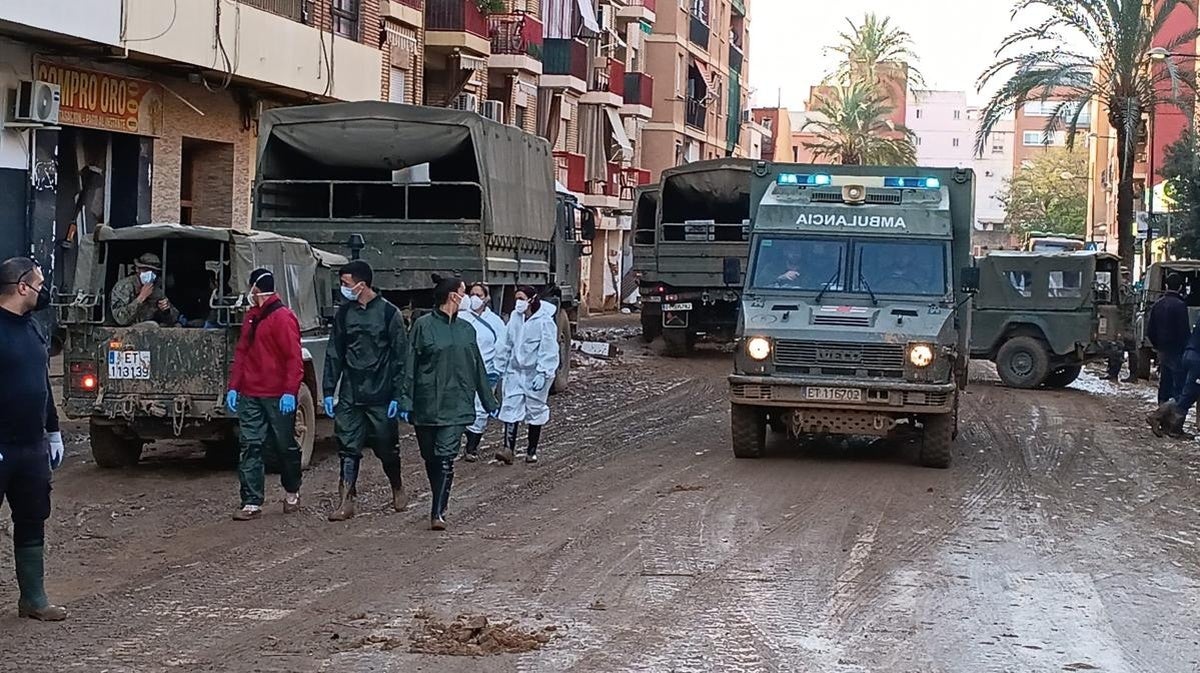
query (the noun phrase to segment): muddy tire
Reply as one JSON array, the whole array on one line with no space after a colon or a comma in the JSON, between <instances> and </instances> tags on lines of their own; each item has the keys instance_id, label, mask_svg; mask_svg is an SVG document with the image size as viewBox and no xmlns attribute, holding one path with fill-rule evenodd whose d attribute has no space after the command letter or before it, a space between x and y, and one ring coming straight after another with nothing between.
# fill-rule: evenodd
<instances>
[{"instance_id":1,"label":"muddy tire","mask_svg":"<svg viewBox=\"0 0 1200 673\"><path fill-rule=\"evenodd\" d=\"M686 329L674 328L663 328L662 335L665 347L664 353L670 357L684 357L690 355L694 348L694 338L690 332Z\"/></svg>"},{"instance_id":2,"label":"muddy tire","mask_svg":"<svg viewBox=\"0 0 1200 673\"><path fill-rule=\"evenodd\" d=\"M767 420L765 412L761 408L745 405L731 404L731 431L732 449L735 456L740 459L751 459L761 457L765 449L766 439Z\"/></svg>"},{"instance_id":3,"label":"muddy tire","mask_svg":"<svg viewBox=\"0 0 1200 673\"><path fill-rule=\"evenodd\" d=\"M660 314L650 314L643 310L641 316L642 340L646 343L651 343L662 335L663 329Z\"/></svg>"},{"instance_id":4,"label":"muddy tire","mask_svg":"<svg viewBox=\"0 0 1200 673\"><path fill-rule=\"evenodd\" d=\"M1050 373L1045 380L1044 385L1048 388L1065 388L1077 379L1082 371L1082 365L1072 365L1057 369Z\"/></svg>"},{"instance_id":5,"label":"muddy tire","mask_svg":"<svg viewBox=\"0 0 1200 673\"><path fill-rule=\"evenodd\" d=\"M996 366L999 377L1006 386L1022 389L1032 389L1041 386L1050 372L1048 346L1042 341L1033 337L1022 336L1008 340L999 350L996 359Z\"/></svg>"},{"instance_id":6,"label":"muddy tire","mask_svg":"<svg viewBox=\"0 0 1200 673\"><path fill-rule=\"evenodd\" d=\"M294 433L295 440L301 451L301 466L302 470L308 469L312 460L316 431L316 422L317 418L315 410L314 398L307 384L301 384L297 400Z\"/></svg>"},{"instance_id":7,"label":"muddy tire","mask_svg":"<svg viewBox=\"0 0 1200 673\"><path fill-rule=\"evenodd\" d=\"M89 432L92 456L98 466L107 469L112 469L129 467L137 464L140 459L144 443L140 439L123 436L112 426L101 424L91 421L89 425Z\"/></svg>"},{"instance_id":8,"label":"muddy tire","mask_svg":"<svg viewBox=\"0 0 1200 673\"><path fill-rule=\"evenodd\" d=\"M564 393L569 387L570 381L571 335L570 320L563 310L559 310L556 317L559 351L559 366L551 386L551 394Z\"/></svg>"},{"instance_id":9,"label":"muddy tire","mask_svg":"<svg viewBox=\"0 0 1200 673\"><path fill-rule=\"evenodd\" d=\"M944 469L951 467L953 446L957 428L956 414L951 413L925 417L919 461L922 466L931 468Z\"/></svg>"}]
</instances>

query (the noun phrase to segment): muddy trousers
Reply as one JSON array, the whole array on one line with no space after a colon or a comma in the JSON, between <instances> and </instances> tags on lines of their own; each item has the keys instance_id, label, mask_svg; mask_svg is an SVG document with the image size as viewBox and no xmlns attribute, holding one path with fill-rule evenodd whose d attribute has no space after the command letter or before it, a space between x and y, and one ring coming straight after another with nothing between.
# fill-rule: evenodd
<instances>
[{"instance_id":1,"label":"muddy trousers","mask_svg":"<svg viewBox=\"0 0 1200 673\"><path fill-rule=\"evenodd\" d=\"M51 469L49 465L49 447L45 440L29 445L0 444L0 504L7 501L11 510L15 568L20 595L19 601L22 606L37 609L45 608L49 603L44 590L44 528L51 509Z\"/></svg>"},{"instance_id":2,"label":"muddy trousers","mask_svg":"<svg viewBox=\"0 0 1200 673\"><path fill-rule=\"evenodd\" d=\"M1129 379L1136 379L1139 366L1139 354L1136 344L1131 340L1125 340L1122 345L1122 350L1116 352L1109 356L1108 361L1107 373L1110 378L1118 378L1126 357L1128 357Z\"/></svg>"},{"instance_id":3,"label":"muddy trousers","mask_svg":"<svg viewBox=\"0 0 1200 673\"><path fill-rule=\"evenodd\" d=\"M282 486L287 493L299 493L301 485L301 451L295 439L295 413L285 414L279 410L279 398L268 398L240 396L237 405L240 445L239 469L241 504L261 507L264 501L265 479L264 456L267 461L280 466Z\"/></svg>"},{"instance_id":4,"label":"muddy trousers","mask_svg":"<svg viewBox=\"0 0 1200 673\"><path fill-rule=\"evenodd\" d=\"M335 412L334 427L340 462L340 480L348 495L354 495L363 449L369 444L380 461L384 472L393 490L402 490L402 481L398 421L387 417L387 405L365 405L339 404Z\"/></svg>"},{"instance_id":5,"label":"muddy trousers","mask_svg":"<svg viewBox=\"0 0 1200 673\"><path fill-rule=\"evenodd\" d=\"M453 426L416 426L415 431L421 455L424 461L431 490L431 520L443 519L448 505L454 475L454 463L459 451L465 427L460 425Z\"/></svg>"},{"instance_id":6,"label":"muddy trousers","mask_svg":"<svg viewBox=\"0 0 1200 673\"><path fill-rule=\"evenodd\" d=\"M518 423L505 423L504 438L505 447L510 455L515 453L520 424ZM540 441L540 437L543 425L533 425L529 425L528 434L527 455L532 456L536 456Z\"/></svg>"},{"instance_id":7,"label":"muddy trousers","mask_svg":"<svg viewBox=\"0 0 1200 673\"><path fill-rule=\"evenodd\" d=\"M1176 411L1185 418L1200 397L1200 352L1188 350L1183 355L1182 362L1185 373L1184 383L1181 394L1174 401Z\"/></svg>"},{"instance_id":8,"label":"muddy trousers","mask_svg":"<svg viewBox=\"0 0 1200 673\"><path fill-rule=\"evenodd\" d=\"M1157 399L1160 404L1172 399L1176 399L1181 396L1186 377L1186 373L1183 368L1182 354L1176 353L1169 353L1160 351L1156 353L1159 366L1159 382Z\"/></svg>"}]
</instances>

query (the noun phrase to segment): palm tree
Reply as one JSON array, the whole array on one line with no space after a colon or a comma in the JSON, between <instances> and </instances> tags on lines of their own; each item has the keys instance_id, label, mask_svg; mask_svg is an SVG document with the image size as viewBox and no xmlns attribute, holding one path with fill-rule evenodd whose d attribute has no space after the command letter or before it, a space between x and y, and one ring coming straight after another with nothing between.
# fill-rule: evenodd
<instances>
[{"instance_id":1,"label":"palm tree","mask_svg":"<svg viewBox=\"0 0 1200 673\"><path fill-rule=\"evenodd\" d=\"M1081 116L1093 100L1100 102L1115 132L1119 160L1117 202L1118 250L1124 264L1132 269L1134 252L1134 154L1144 116L1163 104L1174 103L1189 112L1189 99L1196 92L1194 72L1182 70L1169 53L1194 42L1200 30L1190 29L1177 36L1162 36L1168 16L1178 8L1195 9L1193 0L1153 0L1152 11L1146 13L1143 0L1017 0L1012 18L1030 9L1050 16L1040 24L1015 31L1004 40L996 53L997 61L982 73L978 84L981 90L996 79L1004 80L983 111L975 151L984 151L988 136L1002 117L1033 99L1058 103L1047 124L1046 133L1065 126L1068 148L1073 147ZM1087 46L1079 51L1068 47L1078 42Z\"/></svg>"},{"instance_id":2,"label":"palm tree","mask_svg":"<svg viewBox=\"0 0 1200 673\"><path fill-rule=\"evenodd\" d=\"M817 141L804 144L817 158L844 165L914 165L917 159L913 142L914 134L904 126L895 124L889 118L893 111L887 102L886 96L871 83L851 80L847 85L831 87L817 95L813 118L805 124L802 130L816 129Z\"/></svg>"},{"instance_id":3,"label":"palm tree","mask_svg":"<svg viewBox=\"0 0 1200 673\"><path fill-rule=\"evenodd\" d=\"M870 81L881 87L888 88L899 87L901 96L910 81L919 87L924 85L923 77L915 65L917 58L912 48L912 40L909 33L893 25L889 16L881 18L873 13L866 13L859 25L847 17L850 30L841 32L838 37L838 42L829 49L841 57L837 68L830 78L831 83L844 85L852 81Z\"/></svg>"}]
</instances>

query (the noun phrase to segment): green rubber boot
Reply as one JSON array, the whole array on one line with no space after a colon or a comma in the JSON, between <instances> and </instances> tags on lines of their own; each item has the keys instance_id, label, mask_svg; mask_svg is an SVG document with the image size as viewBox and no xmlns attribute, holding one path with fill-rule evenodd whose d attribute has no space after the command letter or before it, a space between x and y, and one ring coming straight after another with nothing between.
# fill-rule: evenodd
<instances>
[{"instance_id":1,"label":"green rubber boot","mask_svg":"<svg viewBox=\"0 0 1200 673\"><path fill-rule=\"evenodd\" d=\"M20 594L18 605L18 612L20 617L44 621L64 621L67 617L67 612L64 608L50 604L44 591L44 545L26 547L19 547L14 549L16 573Z\"/></svg>"}]
</instances>

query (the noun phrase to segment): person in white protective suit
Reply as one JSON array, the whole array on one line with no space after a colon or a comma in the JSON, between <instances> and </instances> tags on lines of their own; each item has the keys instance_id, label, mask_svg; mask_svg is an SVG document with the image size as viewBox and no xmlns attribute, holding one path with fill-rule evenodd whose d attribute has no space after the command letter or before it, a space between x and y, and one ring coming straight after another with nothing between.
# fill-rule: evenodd
<instances>
[{"instance_id":1,"label":"person in white protective suit","mask_svg":"<svg viewBox=\"0 0 1200 673\"><path fill-rule=\"evenodd\" d=\"M496 364L496 352L503 344L506 332L506 326L502 318L489 308L490 290L485 284L477 282L469 286L468 303L460 309L459 317L475 329L477 344L485 365L488 382L494 390L501 378L501 373ZM486 428L489 415L476 395L475 406L475 419L473 424L467 428L464 460L470 462L478 461L478 450Z\"/></svg>"},{"instance_id":2,"label":"person in white protective suit","mask_svg":"<svg viewBox=\"0 0 1200 673\"><path fill-rule=\"evenodd\" d=\"M516 292L516 305L508 323L506 337L496 356L496 361L503 383L503 399L499 418L504 424L504 446L496 454L497 460L512 465L521 422L529 424L526 463L536 463L538 446L542 429L551 417L547 400L560 360L555 317L558 307L547 301L542 301L533 288L523 286Z\"/></svg>"}]
</instances>

